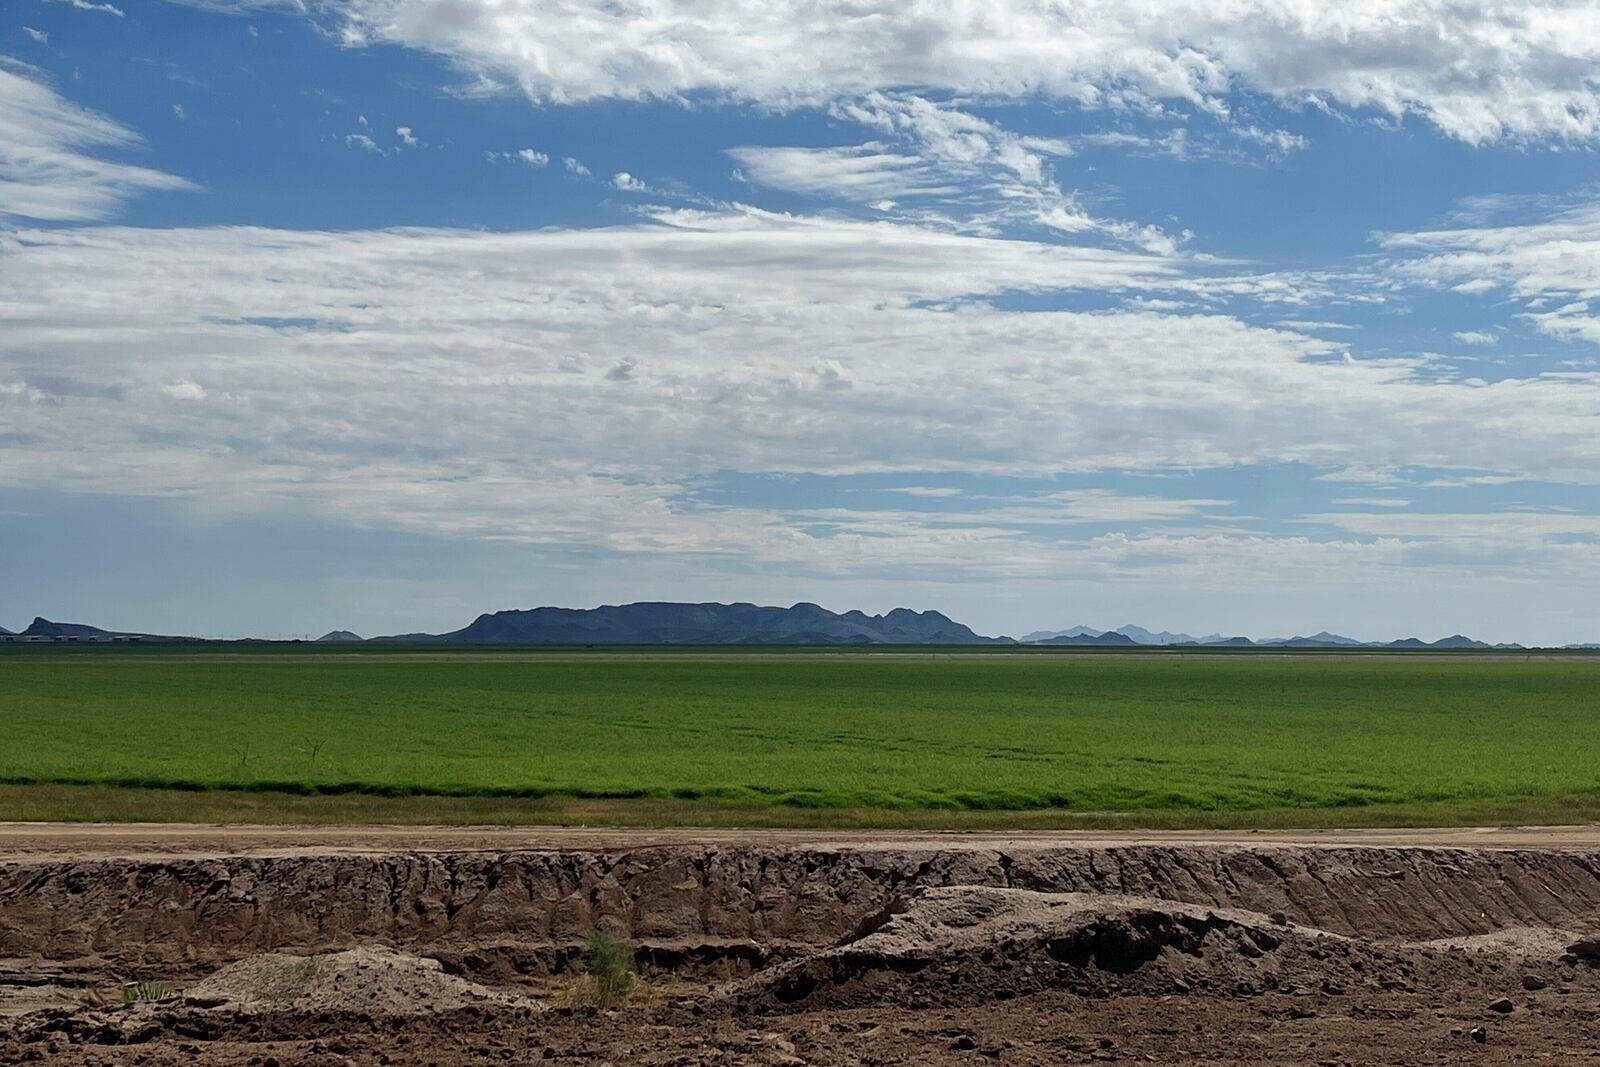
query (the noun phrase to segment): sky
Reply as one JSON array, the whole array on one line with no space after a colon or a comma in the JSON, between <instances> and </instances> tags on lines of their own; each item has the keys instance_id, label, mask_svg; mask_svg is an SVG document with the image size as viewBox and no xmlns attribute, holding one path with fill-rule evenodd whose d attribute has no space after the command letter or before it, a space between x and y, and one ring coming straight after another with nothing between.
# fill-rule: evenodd
<instances>
[{"instance_id":1,"label":"sky","mask_svg":"<svg viewBox=\"0 0 1600 1067\"><path fill-rule=\"evenodd\" d=\"M1220 0L609 0L11 0L0 9L0 625L19 630L35 615L114 628L224 636L446 631L488 610L656 599L820 603L835 610L937 609L988 634L1120 624L1268 637L1334 630L1364 640L1448 635L1543 644L1600 640L1600 17L1592 2Z\"/></svg>"}]
</instances>

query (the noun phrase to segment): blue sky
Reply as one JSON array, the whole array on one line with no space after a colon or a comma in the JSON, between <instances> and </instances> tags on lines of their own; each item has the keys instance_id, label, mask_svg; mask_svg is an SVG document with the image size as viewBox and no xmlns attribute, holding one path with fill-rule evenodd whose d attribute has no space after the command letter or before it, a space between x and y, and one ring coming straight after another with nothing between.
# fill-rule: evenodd
<instances>
[{"instance_id":1,"label":"blue sky","mask_svg":"<svg viewBox=\"0 0 1600 1067\"><path fill-rule=\"evenodd\" d=\"M0 17L0 624L18 629L36 614L127 628L258 635L454 628L484 609L645 599L813 600L834 608L936 607L990 634L1087 623L1272 635L1332 629L1369 639L1452 633L1552 644L1600 638L1600 174L1600 32L1582 3L1193 3L581 3L576 0L333 0L329 2L17 0Z\"/></svg>"}]
</instances>

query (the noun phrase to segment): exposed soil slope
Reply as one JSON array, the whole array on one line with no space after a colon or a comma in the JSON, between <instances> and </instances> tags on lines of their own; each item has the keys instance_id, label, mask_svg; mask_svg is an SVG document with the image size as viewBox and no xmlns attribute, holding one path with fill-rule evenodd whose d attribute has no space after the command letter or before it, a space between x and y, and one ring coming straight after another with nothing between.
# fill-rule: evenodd
<instances>
[{"instance_id":1,"label":"exposed soil slope","mask_svg":"<svg viewBox=\"0 0 1600 1067\"><path fill-rule=\"evenodd\" d=\"M285 1064L526 1062L755 1063L1092 1062L1561 1063L1589 1053L1600 1014L1600 849L1387 847L1325 844L1204 844L1191 838L1123 844L1062 840L728 840L636 844L592 834L585 846L405 852L338 847L231 854L215 849L163 857L144 848L90 858L41 853L0 858L0 982L14 1013L0 1019L0 1062ZM584 1007L576 965L584 934L605 928L637 947L644 981L629 1005L607 1013ZM114 991L134 979L165 997L121 1006Z\"/></svg>"}]
</instances>

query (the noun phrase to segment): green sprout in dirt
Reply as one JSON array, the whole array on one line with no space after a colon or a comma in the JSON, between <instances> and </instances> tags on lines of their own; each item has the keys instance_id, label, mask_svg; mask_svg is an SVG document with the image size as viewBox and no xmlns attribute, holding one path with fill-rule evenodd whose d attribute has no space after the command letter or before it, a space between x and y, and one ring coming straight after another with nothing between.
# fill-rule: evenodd
<instances>
[{"instance_id":1,"label":"green sprout in dirt","mask_svg":"<svg viewBox=\"0 0 1600 1067\"><path fill-rule=\"evenodd\" d=\"M177 996L177 988L168 983L155 981L138 981L124 984L121 991L123 1004L128 1005L143 1002L152 1002L168 1000Z\"/></svg>"},{"instance_id":2,"label":"green sprout in dirt","mask_svg":"<svg viewBox=\"0 0 1600 1067\"><path fill-rule=\"evenodd\" d=\"M599 930L590 933L585 946L585 960L589 974L593 981L597 1007L602 1008L613 1007L625 1001L634 984L635 975L633 959L613 937Z\"/></svg>"}]
</instances>

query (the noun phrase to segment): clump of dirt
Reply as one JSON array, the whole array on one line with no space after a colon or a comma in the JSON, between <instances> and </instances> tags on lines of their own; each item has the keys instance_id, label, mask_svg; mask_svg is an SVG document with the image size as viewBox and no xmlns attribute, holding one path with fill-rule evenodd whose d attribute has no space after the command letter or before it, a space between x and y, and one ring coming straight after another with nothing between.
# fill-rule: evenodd
<instances>
[{"instance_id":1,"label":"clump of dirt","mask_svg":"<svg viewBox=\"0 0 1600 1067\"><path fill-rule=\"evenodd\" d=\"M969 1005L1056 989L1089 996L1202 992L1210 995L1252 996L1269 991L1339 993L1355 988L1413 990L1421 972L1431 981L1471 974L1482 964L1477 956L1419 946L1385 947L1291 924L1285 916L1181 904L1149 897L1091 894L1053 894L975 886L920 889L862 925L859 935L834 948L767 971L731 990L727 1001L746 1010L783 1011L856 1008L884 1002L916 1007Z\"/></svg>"},{"instance_id":2,"label":"clump of dirt","mask_svg":"<svg viewBox=\"0 0 1600 1067\"><path fill-rule=\"evenodd\" d=\"M185 1005L195 1007L220 1007L252 1014L280 1012L305 1013L324 1012L357 1013L376 1017L431 1014L476 1006L528 1004L526 998L482 986L444 971L439 961L379 947L362 947L336 953L308 956L273 953L245 958L188 987L183 998Z\"/></svg>"}]
</instances>

